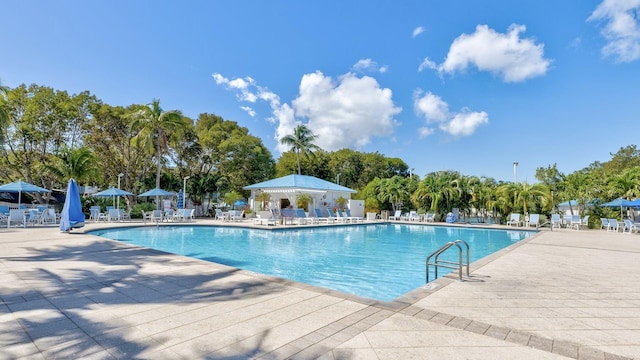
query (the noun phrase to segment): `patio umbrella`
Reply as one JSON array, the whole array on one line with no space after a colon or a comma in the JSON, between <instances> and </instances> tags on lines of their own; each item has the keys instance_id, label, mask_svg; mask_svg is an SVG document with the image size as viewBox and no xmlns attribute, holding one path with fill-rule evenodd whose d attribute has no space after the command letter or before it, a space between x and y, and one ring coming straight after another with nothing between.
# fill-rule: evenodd
<instances>
[{"instance_id":1,"label":"patio umbrella","mask_svg":"<svg viewBox=\"0 0 640 360\"><path fill-rule=\"evenodd\" d=\"M118 196L122 196L133 195L132 193L124 190L112 187L110 188L93 194L93 196L98 197L112 197L113 199L114 205L115 207L115 198Z\"/></svg>"},{"instance_id":2,"label":"patio umbrella","mask_svg":"<svg viewBox=\"0 0 640 360\"><path fill-rule=\"evenodd\" d=\"M176 195L172 192L167 191L159 188L155 188L138 195L138 197L156 197L157 207L160 208L160 206L159 197L166 196L172 196Z\"/></svg>"},{"instance_id":3,"label":"patio umbrella","mask_svg":"<svg viewBox=\"0 0 640 360\"><path fill-rule=\"evenodd\" d=\"M77 183L74 179L70 179L68 185L65 201L61 214L60 225L60 230L67 232L75 228L79 228L84 226L85 216L83 212Z\"/></svg>"},{"instance_id":4,"label":"patio umbrella","mask_svg":"<svg viewBox=\"0 0 640 360\"><path fill-rule=\"evenodd\" d=\"M601 207L608 207L615 208L619 207L620 209L620 215L622 219L623 217L623 207L628 207L630 202L630 201L622 197L613 200L606 203L600 204Z\"/></svg>"},{"instance_id":5,"label":"patio umbrella","mask_svg":"<svg viewBox=\"0 0 640 360\"><path fill-rule=\"evenodd\" d=\"M17 181L0 186L0 192L7 192L18 193L18 206L20 206L21 200L21 195L23 192L28 193L45 193L52 192L49 190L30 183L20 180Z\"/></svg>"}]
</instances>

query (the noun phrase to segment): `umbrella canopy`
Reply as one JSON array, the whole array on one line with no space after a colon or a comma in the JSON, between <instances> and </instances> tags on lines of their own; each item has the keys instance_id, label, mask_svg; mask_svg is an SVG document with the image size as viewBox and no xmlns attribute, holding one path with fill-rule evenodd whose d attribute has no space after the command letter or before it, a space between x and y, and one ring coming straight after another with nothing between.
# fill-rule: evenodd
<instances>
[{"instance_id":1,"label":"umbrella canopy","mask_svg":"<svg viewBox=\"0 0 640 360\"><path fill-rule=\"evenodd\" d=\"M93 194L93 196L104 197L112 197L113 199L114 206L116 206L116 197L121 196L133 195L133 194L127 191L120 189L112 187L110 188L97 193ZM119 204L119 199L118 201L118 206Z\"/></svg>"},{"instance_id":2,"label":"umbrella canopy","mask_svg":"<svg viewBox=\"0 0 640 360\"><path fill-rule=\"evenodd\" d=\"M132 193L124 190L112 187L110 188L93 194L93 196L106 197L122 196L133 195Z\"/></svg>"},{"instance_id":3,"label":"umbrella canopy","mask_svg":"<svg viewBox=\"0 0 640 360\"><path fill-rule=\"evenodd\" d=\"M165 196L173 196L176 194L159 188L155 188L138 195L138 197L142 197Z\"/></svg>"},{"instance_id":4,"label":"umbrella canopy","mask_svg":"<svg viewBox=\"0 0 640 360\"><path fill-rule=\"evenodd\" d=\"M85 218L82 208L78 185L74 179L70 179L68 185L67 192L64 205L61 213L60 228L61 231L68 231L74 228L79 228L84 226Z\"/></svg>"},{"instance_id":5,"label":"umbrella canopy","mask_svg":"<svg viewBox=\"0 0 640 360\"><path fill-rule=\"evenodd\" d=\"M21 202L21 195L23 192L28 193L45 193L52 192L49 190L30 183L21 180L20 180L0 186L0 192L9 192L18 193L18 207Z\"/></svg>"},{"instance_id":6,"label":"umbrella canopy","mask_svg":"<svg viewBox=\"0 0 640 360\"><path fill-rule=\"evenodd\" d=\"M628 206L624 204L629 201L621 197L619 198L618 198L606 203L600 204L600 206L605 207L621 207Z\"/></svg>"}]
</instances>

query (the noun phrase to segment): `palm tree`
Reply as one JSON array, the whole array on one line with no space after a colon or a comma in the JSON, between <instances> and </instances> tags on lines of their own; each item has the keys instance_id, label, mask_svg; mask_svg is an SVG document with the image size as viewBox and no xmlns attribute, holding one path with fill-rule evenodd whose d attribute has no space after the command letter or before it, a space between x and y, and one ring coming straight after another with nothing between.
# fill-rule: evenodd
<instances>
[{"instance_id":1,"label":"palm tree","mask_svg":"<svg viewBox=\"0 0 640 360\"><path fill-rule=\"evenodd\" d=\"M301 152L306 156L313 156L313 151L320 150L320 148L311 141L315 140L318 137L308 128L304 125L300 124L294 130L294 134L287 135L280 139L280 142L285 145L291 146L291 149L295 152L297 156L298 174L301 175L300 154Z\"/></svg>"},{"instance_id":2,"label":"palm tree","mask_svg":"<svg viewBox=\"0 0 640 360\"><path fill-rule=\"evenodd\" d=\"M141 144L146 150L155 155L157 163L156 182L156 187L160 189L160 179L164 156L168 150L170 136L172 132L182 129L186 126L181 112L177 110L165 111L162 110L159 99L155 99L149 104L132 115L131 129L138 132L132 140L135 144Z\"/></svg>"},{"instance_id":3,"label":"palm tree","mask_svg":"<svg viewBox=\"0 0 640 360\"><path fill-rule=\"evenodd\" d=\"M69 150L65 145L56 156L57 160L54 164L44 164L45 168L55 175L62 183L67 182L70 178L74 178L80 183L89 181L92 179L96 178L100 171L100 169L97 164L97 160L91 150L85 147L70 149Z\"/></svg>"},{"instance_id":4,"label":"palm tree","mask_svg":"<svg viewBox=\"0 0 640 360\"><path fill-rule=\"evenodd\" d=\"M6 136L7 130L10 124L10 118L9 111L6 105L6 98L9 88L4 86L0 83L0 144L3 144Z\"/></svg>"}]
</instances>

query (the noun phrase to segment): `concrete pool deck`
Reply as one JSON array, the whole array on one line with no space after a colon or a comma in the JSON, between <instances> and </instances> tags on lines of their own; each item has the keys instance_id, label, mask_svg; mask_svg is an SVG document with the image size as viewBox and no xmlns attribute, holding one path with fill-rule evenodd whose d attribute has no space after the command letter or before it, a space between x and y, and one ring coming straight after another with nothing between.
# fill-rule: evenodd
<instances>
[{"instance_id":1,"label":"concrete pool deck","mask_svg":"<svg viewBox=\"0 0 640 360\"><path fill-rule=\"evenodd\" d=\"M62 234L54 227L0 229L0 359L247 359L464 359L640 359L640 236L594 230L548 230L473 264L469 281L459 282L451 277L440 278L427 289L418 289L391 303L380 303L310 286L277 279L213 263L137 247L81 233ZM221 224L210 220L197 220L197 224ZM83 230L97 228L104 224L89 224Z\"/></svg>"}]
</instances>

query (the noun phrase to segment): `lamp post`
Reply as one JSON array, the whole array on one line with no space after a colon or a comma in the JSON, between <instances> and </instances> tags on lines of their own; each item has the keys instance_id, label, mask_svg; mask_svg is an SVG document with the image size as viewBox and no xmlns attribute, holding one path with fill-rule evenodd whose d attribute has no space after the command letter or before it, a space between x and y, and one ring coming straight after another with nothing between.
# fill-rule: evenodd
<instances>
[{"instance_id":1,"label":"lamp post","mask_svg":"<svg viewBox=\"0 0 640 360\"><path fill-rule=\"evenodd\" d=\"M125 174L121 173L117 175L118 179L118 189L120 189L121 185L121 179L124 175ZM117 196L117 207L115 208L119 209L119 198L121 197Z\"/></svg>"},{"instance_id":2,"label":"lamp post","mask_svg":"<svg viewBox=\"0 0 640 360\"><path fill-rule=\"evenodd\" d=\"M518 162L513 162L514 172L514 183L517 183L517 170Z\"/></svg>"},{"instance_id":3,"label":"lamp post","mask_svg":"<svg viewBox=\"0 0 640 360\"><path fill-rule=\"evenodd\" d=\"M410 178L412 178L413 170L414 172L415 168L410 168Z\"/></svg>"},{"instance_id":4,"label":"lamp post","mask_svg":"<svg viewBox=\"0 0 640 360\"><path fill-rule=\"evenodd\" d=\"M340 184L340 179L341 173L338 173L337 176L337 180L336 182L339 186Z\"/></svg>"},{"instance_id":5,"label":"lamp post","mask_svg":"<svg viewBox=\"0 0 640 360\"><path fill-rule=\"evenodd\" d=\"M187 176L183 178L183 207L181 208L185 209L186 207L186 198L187 200L186 193L186 183L190 176Z\"/></svg>"}]
</instances>

